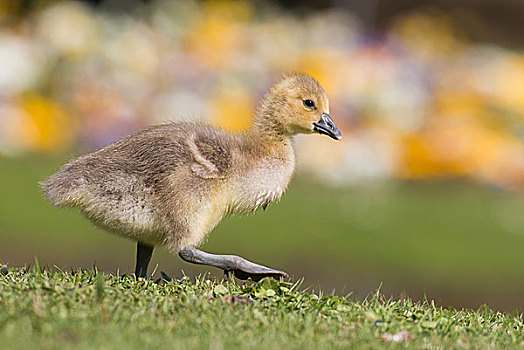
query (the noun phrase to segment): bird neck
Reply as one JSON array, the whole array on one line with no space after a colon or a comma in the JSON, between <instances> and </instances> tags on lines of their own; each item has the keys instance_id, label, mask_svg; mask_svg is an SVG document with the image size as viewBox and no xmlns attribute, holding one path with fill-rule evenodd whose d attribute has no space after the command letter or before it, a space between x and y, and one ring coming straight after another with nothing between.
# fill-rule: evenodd
<instances>
[{"instance_id":1,"label":"bird neck","mask_svg":"<svg viewBox=\"0 0 524 350\"><path fill-rule=\"evenodd\" d=\"M260 118L256 117L253 125L249 131L251 133L270 143L287 143L291 140L291 136L286 134L282 129L278 122L271 118Z\"/></svg>"},{"instance_id":2,"label":"bird neck","mask_svg":"<svg viewBox=\"0 0 524 350\"><path fill-rule=\"evenodd\" d=\"M261 137L264 140L268 142L285 143L289 143L291 139L291 135L287 132L285 127L282 123L280 118L275 111L281 109L279 105L282 103L272 94L267 94L263 99L257 108L257 111L255 116L253 125L250 130L250 132Z\"/></svg>"},{"instance_id":3,"label":"bird neck","mask_svg":"<svg viewBox=\"0 0 524 350\"><path fill-rule=\"evenodd\" d=\"M257 140L256 144L264 150L263 153L272 154L278 157L282 156L287 157L287 155L293 153L294 155L292 144L292 136L285 132L281 124L278 123L278 119L268 114L258 111L254 121L253 125L248 132L249 137L253 140Z\"/></svg>"}]
</instances>

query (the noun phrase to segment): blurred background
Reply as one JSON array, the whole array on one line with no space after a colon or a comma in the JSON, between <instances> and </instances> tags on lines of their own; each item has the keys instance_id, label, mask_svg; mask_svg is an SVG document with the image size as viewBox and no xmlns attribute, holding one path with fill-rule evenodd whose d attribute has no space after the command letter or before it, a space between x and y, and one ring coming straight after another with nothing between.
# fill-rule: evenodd
<instances>
[{"instance_id":1,"label":"blurred background","mask_svg":"<svg viewBox=\"0 0 524 350\"><path fill-rule=\"evenodd\" d=\"M524 4L521 0L485 0L255 1L141 1L107 0L86 2L39 0L0 0L0 263L14 266L34 264L35 256L42 265L64 269L96 266L103 271L123 273L134 271L135 243L100 231L88 223L77 211L53 209L43 198L37 184L71 158L103 146L144 126L171 120L203 120L237 132L249 128L256 102L282 72L303 71L318 79L330 96L331 114L345 137L339 142L320 136L296 137L298 172L283 200L263 213L227 219L212 233L202 249L216 253L232 253L286 271L315 290L364 297L380 286L385 295L435 298L442 306L477 307L482 304L508 312L524 306ZM176 278L212 270L183 263L160 248L154 255L152 265Z\"/></svg>"}]
</instances>

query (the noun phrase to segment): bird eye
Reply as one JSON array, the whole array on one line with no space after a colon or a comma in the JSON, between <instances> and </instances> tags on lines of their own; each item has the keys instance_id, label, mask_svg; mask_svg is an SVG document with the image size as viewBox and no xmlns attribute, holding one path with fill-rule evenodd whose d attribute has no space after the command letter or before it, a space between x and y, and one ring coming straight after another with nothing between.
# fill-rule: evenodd
<instances>
[{"instance_id":1,"label":"bird eye","mask_svg":"<svg viewBox=\"0 0 524 350\"><path fill-rule=\"evenodd\" d=\"M307 99L303 101L305 107L313 109L314 107L315 109L315 104L312 100L308 99Z\"/></svg>"}]
</instances>

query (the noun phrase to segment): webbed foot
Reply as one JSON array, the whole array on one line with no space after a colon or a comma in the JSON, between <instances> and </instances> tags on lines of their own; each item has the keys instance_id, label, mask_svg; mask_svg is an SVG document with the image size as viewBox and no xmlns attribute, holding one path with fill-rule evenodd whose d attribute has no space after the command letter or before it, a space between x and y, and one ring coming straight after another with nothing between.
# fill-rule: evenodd
<instances>
[{"instance_id":1,"label":"webbed foot","mask_svg":"<svg viewBox=\"0 0 524 350\"><path fill-rule=\"evenodd\" d=\"M231 273L239 279L244 280L250 279L254 281L258 281L266 277L270 277L276 279L288 277L288 276L285 272L277 270L264 266L256 264L238 256L232 255L217 255L204 252L192 247L187 247L179 251L179 255L184 261L196 264L200 264L212 266L223 269L227 277Z\"/></svg>"}]
</instances>

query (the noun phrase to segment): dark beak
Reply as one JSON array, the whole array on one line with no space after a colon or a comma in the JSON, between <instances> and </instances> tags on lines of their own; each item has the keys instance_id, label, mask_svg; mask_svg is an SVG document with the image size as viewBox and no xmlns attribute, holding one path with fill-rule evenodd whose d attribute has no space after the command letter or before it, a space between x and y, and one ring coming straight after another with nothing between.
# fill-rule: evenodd
<instances>
[{"instance_id":1,"label":"dark beak","mask_svg":"<svg viewBox=\"0 0 524 350\"><path fill-rule=\"evenodd\" d=\"M331 118L328 114L323 113L320 120L318 122L314 123L313 122L314 128L314 130L321 134L327 135L328 136L336 140L340 140L342 136L341 133Z\"/></svg>"}]
</instances>

